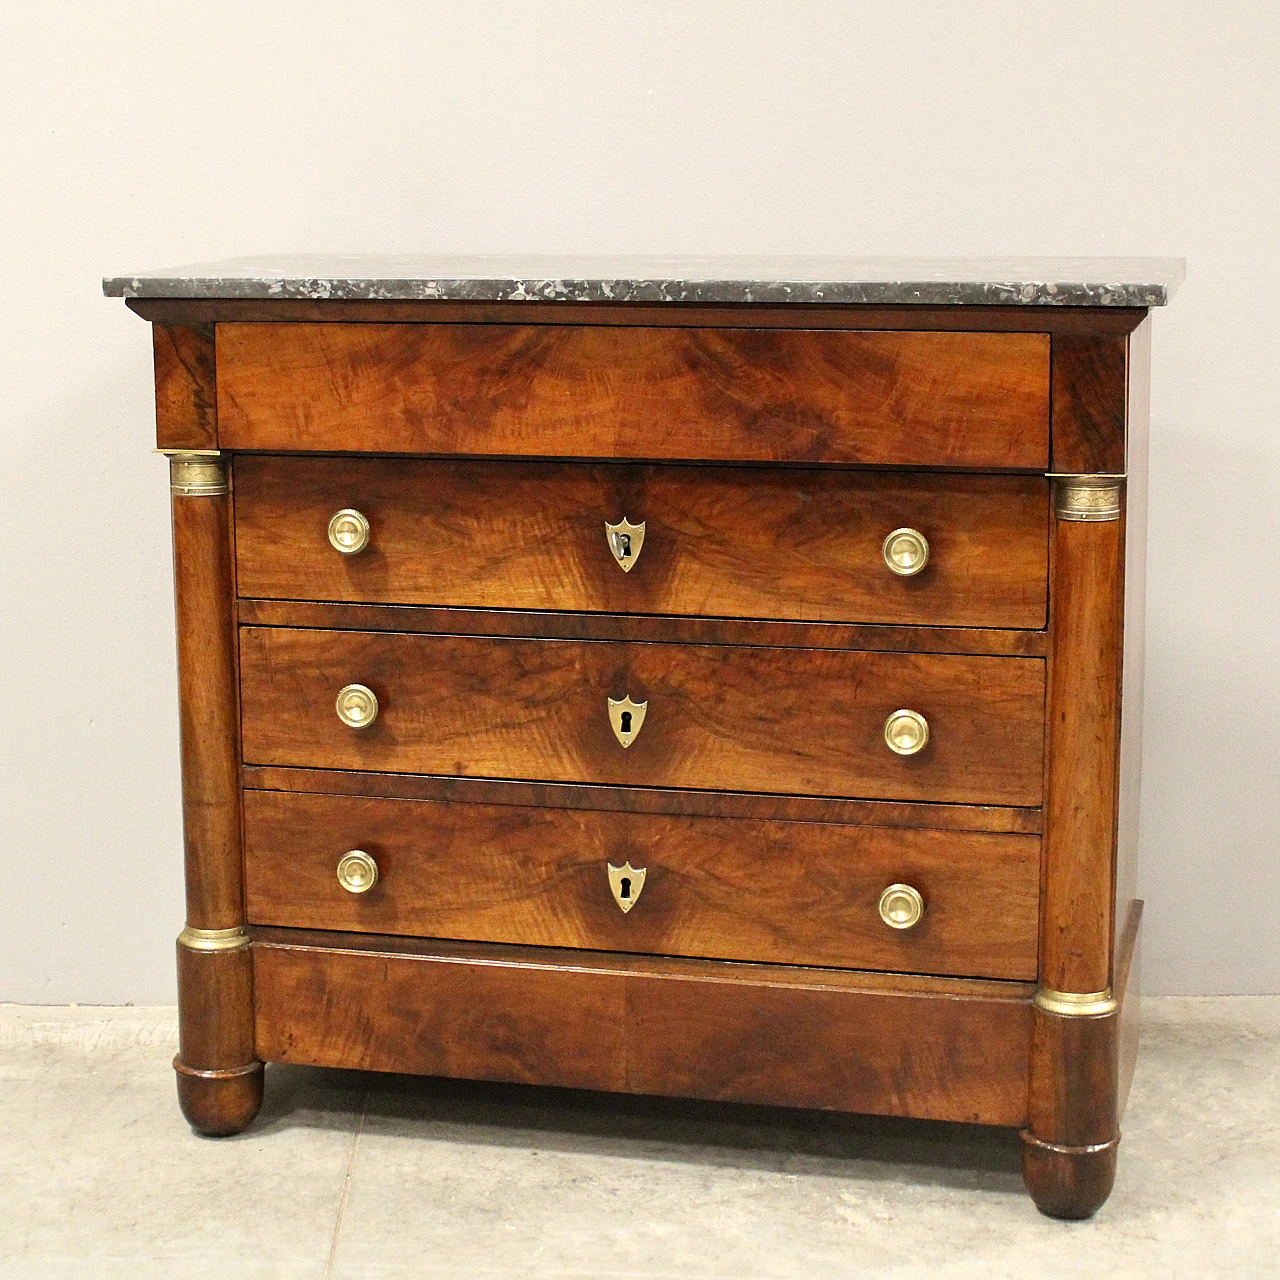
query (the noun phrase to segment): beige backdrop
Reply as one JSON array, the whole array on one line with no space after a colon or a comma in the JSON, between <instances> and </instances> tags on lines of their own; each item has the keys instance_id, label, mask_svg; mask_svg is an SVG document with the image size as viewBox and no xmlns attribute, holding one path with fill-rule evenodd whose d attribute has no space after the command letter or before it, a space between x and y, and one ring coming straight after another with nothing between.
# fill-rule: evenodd
<instances>
[{"instance_id":1,"label":"beige backdrop","mask_svg":"<svg viewBox=\"0 0 1280 1280\"><path fill-rule=\"evenodd\" d=\"M324 251L1177 255L1189 259L1189 282L1155 321L1146 793L1143 806L1146 989L1153 992L1280 992L1277 836L1277 492L1280 463L1277 99L1280 8L1260 3L804 3L797 0L550 3L48 3L0 15L0 380L3 758L0 762L0 999L36 1002L158 1002L172 999L172 940L183 921L166 466L152 454L149 331L121 302L100 297L100 275L247 252Z\"/></svg>"}]
</instances>

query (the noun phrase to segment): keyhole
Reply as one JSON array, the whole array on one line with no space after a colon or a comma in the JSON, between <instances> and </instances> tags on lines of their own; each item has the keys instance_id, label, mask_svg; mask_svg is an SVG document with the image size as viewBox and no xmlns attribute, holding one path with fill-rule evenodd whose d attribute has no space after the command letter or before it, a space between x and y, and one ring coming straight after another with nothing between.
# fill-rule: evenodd
<instances>
[{"instance_id":1,"label":"keyhole","mask_svg":"<svg viewBox=\"0 0 1280 1280\"><path fill-rule=\"evenodd\" d=\"M625 558L631 556L631 542L630 535L622 534L615 534L614 537L619 556Z\"/></svg>"},{"instance_id":2,"label":"keyhole","mask_svg":"<svg viewBox=\"0 0 1280 1280\"><path fill-rule=\"evenodd\" d=\"M621 732L625 734L630 733L632 728L632 713L628 711L621 712Z\"/></svg>"},{"instance_id":3,"label":"keyhole","mask_svg":"<svg viewBox=\"0 0 1280 1280\"><path fill-rule=\"evenodd\" d=\"M621 882L620 897L623 899L630 899L631 885L631 879L628 877L622 877Z\"/></svg>"}]
</instances>

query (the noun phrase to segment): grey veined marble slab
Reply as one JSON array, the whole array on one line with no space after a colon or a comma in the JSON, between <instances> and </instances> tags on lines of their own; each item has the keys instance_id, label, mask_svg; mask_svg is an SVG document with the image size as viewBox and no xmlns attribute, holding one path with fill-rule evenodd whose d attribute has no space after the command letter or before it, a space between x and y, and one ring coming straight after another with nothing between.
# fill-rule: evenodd
<instances>
[{"instance_id":1,"label":"grey veined marble slab","mask_svg":"<svg viewBox=\"0 0 1280 1280\"><path fill-rule=\"evenodd\" d=\"M685 258L516 256L398 257L284 255L241 258L106 278L102 287L108 296L147 298L272 299L416 301L423 300L611 302L1016 305L1148 307L1167 304L1185 275L1184 260L1167 258L911 259L764 257Z\"/></svg>"}]
</instances>

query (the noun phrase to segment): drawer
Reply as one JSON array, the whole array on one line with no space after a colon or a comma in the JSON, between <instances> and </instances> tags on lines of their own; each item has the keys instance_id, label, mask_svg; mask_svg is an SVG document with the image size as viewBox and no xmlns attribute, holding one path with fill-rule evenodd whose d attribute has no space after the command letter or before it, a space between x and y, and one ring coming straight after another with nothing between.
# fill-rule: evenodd
<instances>
[{"instance_id":1,"label":"drawer","mask_svg":"<svg viewBox=\"0 0 1280 1280\"><path fill-rule=\"evenodd\" d=\"M757 468L241 456L234 465L238 591L245 597L544 610L563 610L1033 629L1046 625L1048 486L1042 477ZM906 575L891 570L884 549L886 535L905 527L920 532L928 546L922 569ZM368 521L367 542L357 553L341 553L328 540L329 521L342 510L356 510ZM609 530L625 520L638 528Z\"/></svg>"},{"instance_id":2,"label":"drawer","mask_svg":"<svg viewBox=\"0 0 1280 1280\"><path fill-rule=\"evenodd\" d=\"M250 764L1022 806L1041 803L1044 665L1041 659L779 648L491 638L247 627L241 629L243 755ZM927 742L917 754L898 755L886 745L885 721L901 708L921 714L929 728ZM337 693L352 683L369 687L378 701L377 718L363 728L349 728L334 710ZM624 748L617 733L630 728L635 735Z\"/></svg>"},{"instance_id":3,"label":"drawer","mask_svg":"<svg viewBox=\"0 0 1280 1280\"><path fill-rule=\"evenodd\" d=\"M779 963L1032 980L1036 977L1039 837L483 805L249 790L245 794L245 878L248 917L252 924ZM878 912L881 893L899 882L915 888L924 902L923 916L908 928L889 927ZM354 849L374 859L378 877L369 891L349 892L337 880L338 860ZM622 911L610 880L609 864L626 874L628 911Z\"/></svg>"},{"instance_id":4,"label":"drawer","mask_svg":"<svg viewBox=\"0 0 1280 1280\"><path fill-rule=\"evenodd\" d=\"M518 456L851 463L1044 471L1048 465L1050 341L1048 334L528 325L259 323L217 325L216 364L219 439L222 448L276 451L421 453Z\"/></svg>"}]
</instances>

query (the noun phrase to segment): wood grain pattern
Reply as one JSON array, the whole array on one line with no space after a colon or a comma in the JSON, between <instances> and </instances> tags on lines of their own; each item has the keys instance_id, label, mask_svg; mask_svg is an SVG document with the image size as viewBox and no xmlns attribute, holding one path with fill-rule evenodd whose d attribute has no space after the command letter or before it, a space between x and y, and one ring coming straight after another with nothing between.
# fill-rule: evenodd
<instances>
[{"instance_id":1,"label":"wood grain pattern","mask_svg":"<svg viewBox=\"0 0 1280 1280\"><path fill-rule=\"evenodd\" d=\"M1039 804L1042 785L1044 663L1035 659L521 640L241 628L243 747L246 763L642 786L663 786L1025 806ZM896 757L882 741L885 719L902 706L921 712L932 727L929 746L915 757ZM373 726L351 731L338 720L332 705L339 689L354 681L371 687L383 708ZM643 731L627 751L614 738L607 716L608 697L649 702Z\"/></svg>"},{"instance_id":2,"label":"wood grain pattern","mask_svg":"<svg viewBox=\"0 0 1280 1280\"><path fill-rule=\"evenodd\" d=\"M755 304L572 303L535 300L503 303L456 301L389 301L315 299L130 299L125 304L146 320L173 325L206 325L236 323L465 323L700 328L798 328L802 329L1065 333L1125 335L1135 329L1149 313L1145 308L1053 306L859 305L804 304L783 306Z\"/></svg>"},{"instance_id":3,"label":"wood grain pattern","mask_svg":"<svg viewBox=\"0 0 1280 1280\"><path fill-rule=\"evenodd\" d=\"M422 606L346 604L327 602L243 599L237 602L237 615L241 624L339 630L373 630L428 634L481 634L517 638L547 638L777 647L849 649L927 653L964 653L977 655L1043 657L1048 653L1047 631L823 623L772 622L740 619L506 610L480 610Z\"/></svg>"},{"instance_id":4,"label":"wood grain pattern","mask_svg":"<svg viewBox=\"0 0 1280 1280\"><path fill-rule=\"evenodd\" d=\"M236 449L879 464L1039 470L1048 459L1049 341L1045 335L795 330L445 325L218 325L219 433L225 447Z\"/></svg>"},{"instance_id":5,"label":"wood grain pattern","mask_svg":"<svg viewBox=\"0 0 1280 1280\"><path fill-rule=\"evenodd\" d=\"M1126 468L1125 391L1128 340L1125 335L1056 334L1052 341L1052 472L1071 474L1123 474Z\"/></svg>"},{"instance_id":6,"label":"wood grain pattern","mask_svg":"<svg viewBox=\"0 0 1280 1280\"><path fill-rule=\"evenodd\" d=\"M1032 1071L1028 1099L1028 1127L1036 1137L1059 1145L1080 1147L1109 1142L1117 1136L1117 1014L1090 1016L1066 1015L1048 1012L1036 1006L1032 1038Z\"/></svg>"},{"instance_id":7,"label":"wood grain pattern","mask_svg":"<svg viewBox=\"0 0 1280 1280\"><path fill-rule=\"evenodd\" d=\"M1108 1198L1114 1186L1117 1158L1118 1138L1110 1142L1077 1149L1041 1142L1025 1129L1021 1135L1023 1142L1023 1179L1038 1209L1049 1217L1071 1221L1089 1219Z\"/></svg>"},{"instance_id":8,"label":"wood grain pattern","mask_svg":"<svg viewBox=\"0 0 1280 1280\"><path fill-rule=\"evenodd\" d=\"M530 610L561 610L1025 629L1044 627L1046 614L1048 487L1044 478L813 470L253 456L236 460L236 539L239 592L250 597ZM931 554L923 572L903 578L888 570L881 553L885 535L906 526L926 536ZM370 546L354 556L337 553L326 538L329 518L342 508L358 508L371 522ZM646 525L641 555L624 573L609 550L605 524L625 518Z\"/></svg>"},{"instance_id":9,"label":"wood grain pattern","mask_svg":"<svg viewBox=\"0 0 1280 1280\"><path fill-rule=\"evenodd\" d=\"M245 800L247 910L254 924L783 963L1032 980L1037 972L1039 839L1031 837L477 805L248 791ZM901 881L913 885L926 899L925 917L909 931L892 930L878 917L877 902L884 887ZM341 888L334 873L341 855L358 847L376 860L380 876L372 890L356 895ZM646 869L643 885L626 915L615 904L607 874L608 864Z\"/></svg>"},{"instance_id":10,"label":"wood grain pattern","mask_svg":"<svg viewBox=\"0 0 1280 1280\"><path fill-rule=\"evenodd\" d=\"M263 1063L256 1061L234 1068L207 1070L192 1068L176 1057L174 1063L179 1103L183 1116L197 1132L207 1137L224 1137L242 1132L256 1117L262 1103L264 1083Z\"/></svg>"},{"instance_id":11,"label":"wood grain pattern","mask_svg":"<svg viewBox=\"0 0 1280 1280\"><path fill-rule=\"evenodd\" d=\"M255 1055L251 955L248 946L233 951L199 952L180 945L176 946L179 1014L179 1051L173 1062L180 1108L191 1127L207 1136L225 1136L242 1131L256 1118L263 1098L263 1067Z\"/></svg>"},{"instance_id":12,"label":"wood grain pattern","mask_svg":"<svg viewBox=\"0 0 1280 1280\"><path fill-rule=\"evenodd\" d=\"M898 976L890 981L829 970L766 968L693 960L655 960L552 950L441 943L415 945L389 938L347 942L343 935L258 930L254 945L258 1051L272 1061L686 1096L1008 1125L1023 1121L1030 1013L1026 987Z\"/></svg>"},{"instance_id":13,"label":"wood grain pattern","mask_svg":"<svg viewBox=\"0 0 1280 1280\"><path fill-rule=\"evenodd\" d=\"M187 908L187 923L200 928L227 928L243 923L241 880L238 683L229 500L227 496L172 497L172 517Z\"/></svg>"},{"instance_id":14,"label":"wood grain pattern","mask_svg":"<svg viewBox=\"0 0 1280 1280\"><path fill-rule=\"evenodd\" d=\"M255 1060L252 1023L252 986L250 953L247 947L223 951L197 951L178 943L176 947L179 1009L183 1015L179 1021L179 1061L197 1070L221 1070L238 1067Z\"/></svg>"},{"instance_id":15,"label":"wood grain pattern","mask_svg":"<svg viewBox=\"0 0 1280 1280\"><path fill-rule=\"evenodd\" d=\"M1053 1014L1037 1006L1034 1010L1029 1075L1027 1128L1023 1134L1023 1173L1025 1182L1039 1209L1051 1217L1078 1220L1092 1216L1110 1194L1114 1181L1119 1138L1118 1117L1119 1075L1119 1019L1116 1013L1088 1016Z\"/></svg>"},{"instance_id":16,"label":"wood grain pattern","mask_svg":"<svg viewBox=\"0 0 1280 1280\"><path fill-rule=\"evenodd\" d=\"M215 952L199 952L180 944L176 947L179 1015L179 1051L173 1062L180 1108L190 1125L205 1136L225 1136L242 1131L256 1118L263 1098L263 1068L255 1055L251 956L249 948Z\"/></svg>"},{"instance_id":17,"label":"wood grain pattern","mask_svg":"<svg viewBox=\"0 0 1280 1280\"><path fill-rule=\"evenodd\" d=\"M1120 685L1123 638L1123 565L1124 519L1101 522L1055 521L1052 557L1051 652L1046 722L1044 883L1041 960L1043 984L1057 991L1089 993L1111 986L1111 952L1114 923L1114 867L1118 781Z\"/></svg>"},{"instance_id":18,"label":"wood grain pattern","mask_svg":"<svg viewBox=\"0 0 1280 1280\"><path fill-rule=\"evenodd\" d=\"M1042 828L1042 809L883 801L825 797L555 783L247 765L241 770L245 788L254 789L486 804L585 809L615 812L754 819L1036 835Z\"/></svg>"},{"instance_id":19,"label":"wood grain pattern","mask_svg":"<svg viewBox=\"0 0 1280 1280\"><path fill-rule=\"evenodd\" d=\"M218 448L215 364L215 346L212 328L157 324L152 327L158 448L168 450L210 450Z\"/></svg>"}]
</instances>

